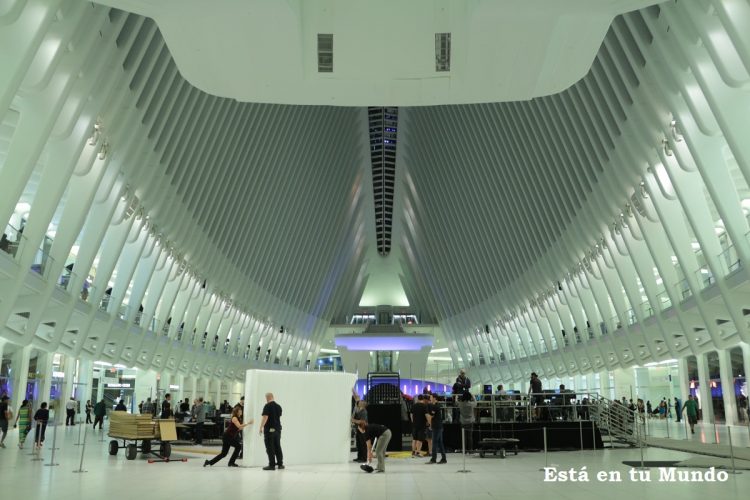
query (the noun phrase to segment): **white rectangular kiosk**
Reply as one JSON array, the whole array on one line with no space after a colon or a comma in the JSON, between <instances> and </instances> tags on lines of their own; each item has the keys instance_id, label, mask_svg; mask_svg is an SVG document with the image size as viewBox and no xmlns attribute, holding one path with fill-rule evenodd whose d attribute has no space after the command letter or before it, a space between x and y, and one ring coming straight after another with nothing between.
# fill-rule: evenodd
<instances>
[{"instance_id":1,"label":"white rectangular kiosk","mask_svg":"<svg viewBox=\"0 0 750 500\"><path fill-rule=\"evenodd\" d=\"M274 394L275 401L282 407L281 423L282 427L281 442L284 458L284 465L327 464L347 463L350 459L351 399L357 376L346 373L275 371L254 369L247 371L245 389L245 422L252 417L256 422L243 430L244 448L243 466L264 466L268 464L263 438L259 434L262 408L265 404L265 394L269 392Z\"/></svg>"}]
</instances>

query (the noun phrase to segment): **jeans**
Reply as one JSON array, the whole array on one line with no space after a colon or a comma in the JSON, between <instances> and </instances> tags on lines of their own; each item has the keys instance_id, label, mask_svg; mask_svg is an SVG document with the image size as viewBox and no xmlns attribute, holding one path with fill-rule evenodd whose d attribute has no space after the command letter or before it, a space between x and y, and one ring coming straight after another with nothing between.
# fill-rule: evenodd
<instances>
[{"instance_id":1,"label":"jeans","mask_svg":"<svg viewBox=\"0 0 750 500\"><path fill-rule=\"evenodd\" d=\"M35 443L40 445L44 442L47 425L47 421L40 421L36 423L35 438Z\"/></svg>"},{"instance_id":2,"label":"jeans","mask_svg":"<svg viewBox=\"0 0 750 500\"><path fill-rule=\"evenodd\" d=\"M269 467L283 466L283 455L280 443L281 431L280 429L269 429L264 432L264 441L269 462Z\"/></svg>"},{"instance_id":3,"label":"jeans","mask_svg":"<svg viewBox=\"0 0 750 500\"><path fill-rule=\"evenodd\" d=\"M366 443L365 439L366 439L364 434L360 432L355 428L355 435L357 451L357 459L359 460L366 461L367 457L367 450Z\"/></svg>"},{"instance_id":4,"label":"jeans","mask_svg":"<svg viewBox=\"0 0 750 500\"><path fill-rule=\"evenodd\" d=\"M195 424L194 431L194 440L196 444L200 444L202 443L202 439L204 424L204 422L198 422Z\"/></svg>"},{"instance_id":5,"label":"jeans","mask_svg":"<svg viewBox=\"0 0 750 500\"><path fill-rule=\"evenodd\" d=\"M432 430L432 461L436 461L438 452L440 452L442 459L446 459L446 455L443 437L443 427L439 427Z\"/></svg>"},{"instance_id":6,"label":"jeans","mask_svg":"<svg viewBox=\"0 0 750 500\"><path fill-rule=\"evenodd\" d=\"M382 435L378 438L376 443L374 452L377 458L377 470L384 472L385 470L385 455L387 448L392 436L391 430L386 429Z\"/></svg>"},{"instance_id":7,"label":"jeans","mask_svg":"<svg viewBox=\"0 0 750 500\"><path fill-rule=\"evenodd\" d=\"M225 433L222 437L222 449L220 453L208 462L211 466L223 459L228 453L230 447L234 447L234 450L229 460L229 465L234 464L240 452L240 442L238 436L228 437Z\"/></svg>"}]
</instances>

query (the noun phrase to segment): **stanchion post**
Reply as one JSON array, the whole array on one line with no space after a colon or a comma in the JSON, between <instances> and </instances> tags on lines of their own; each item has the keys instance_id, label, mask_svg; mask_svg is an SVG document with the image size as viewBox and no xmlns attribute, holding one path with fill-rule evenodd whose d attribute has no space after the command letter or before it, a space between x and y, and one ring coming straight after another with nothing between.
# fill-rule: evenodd
<instances>
[{"instance_id":1,"label":"stanchion post","mask_svg":"<svg viewBox=\"0 0 750 500\"><path fill-rule=\"evenodd\" d=\"M52 453L50 459L50 463L44 465L47 466L56 466L60 464L54 462L56 446L56 442L57 426L56 417L55 417L52 422L53 422L53 434Z\"/></svg>"},{"instance_id":2,"label":"stanchion post","mask_svg":"<svg viewBox=\"0 0 750 500\"><path fill-rule=\"evenodd\" d=\"M86 447L86 442L87 430L84 434L82 445L81 456L80 460L79 469L72 472L77 473L84 473L88 471L84 470L83 470L82 466Z\"/></svg>"},{"instance_id":3,"label":"stanchion post","mask_svg":"<svg viewBox=\"0 0 750 500\"><path fill-rule=\"evenodd\" d=\"M684 419L685 426L685 430L686 440L689 440L688 428L688 424L687 419Z\"/></svg>"},{"instance_id":4,"label":"stanchion post","mask_svg":"<svg viewBox=\"0 0 750 500\"><path fill-rule=\"evenodd\" d=\"M42 461L41 453L40 448L37 447L36 439L36 435L41 432L40 428L42 424L37 421L34 430L33 442L32 446L33 446L31 455L34 457L30 461ZM27 437L28 440L28 434Z\"/></svg>"},{"instance_id":5,"label":"stanchion post","mask_svg":"<svg viewBox=\"0 0 750 500\"><path fill-rule=\"evenodd\" d=\"M666 430L668 440L670 438L669 429L669 418L667 418L666 421Z\"/></svg>"},{"instance_id":6,"label":"stanchion post","mask_svg":"<svg viewBox=\"0 0 750 500\"><path fill-rule=\"evenodd\" d=\"M592 431L592 447L595 452L596 449L596 439L595 428L595 424L593 420L590 420Z\"/></svg>"},{"instance_id":7,"label":"stanchion post","mask_svg":"<svg viewBox=\"0 0 750 500\"><path fill-rule=\"evenodd\" d=\"M465 437L465 428L463 427L461 428L462 446L463 464L463 468L456 472L462 473L466 473L470 472L470 471L466 469L466 458Z\"/></svg>"},{"instance_id":8,"label":"stanchion post","mask_svg":"<svg viewBox=\"0 0 750 500\"><path fill-rule=\"evenodd\" d=\"M582 452L584 450L583 441L583 436L582 421L579 420L579 430L580 444L580 448Z\"/></svg>"},{"instance_id":9,"label":"stanchion post","mask_svg":"<svg viewBox=\"0 0 750 500\"><path fill-rule=\"evenodd\" d=\"M641 438L640 431L640 427L638 424L636 427L636 435L639 443L641 462L641 470L645 470L644 458L643 447L643 439Z\"/></svg>"},{"instance_id":10,"label":"stanchion post","mask_svg":"<svg viewBox=\"0 0 750 500\"><path fill-rule=\"evenodd\" d=\"M717 430L716 428L716 424L715 417L714 418L713 426L714 434L714 444L718 444L719 442Z\"/></svg>"},{"instance_id":11,"label":"stanchion post","mask_svg":"<svg viewBox=\"0 0 750 500\"><path fill-rule=\"evenodd\" d=\"M547 452L548 454L547 443L547 428L544 426L542 430L543 434L543 441L544 451L545 461L545 465L543 469L539 469L542 471L546 470L548 467L548 457Z\"/></svg>"},{"instance_id":12,"label":"stanchion post","mask_svg":"<svg viewBox=\"0 0 750 500\"><path fill-rule=\"evenodd\" d=\"M79 419L78 425L79 429L78 438L78 442L74 444L76 445L74 446L78 446L82 445L81 438L81 433L82 425Z\"/></svg>"},{"instance_id":13,"label":"stanchion post","mask_svg":"<svg viewBox=\"0 0 750 500\"><path fill-rule=\"evenodd\" d=\"M736 470L734 454L733 445L730 426L727 426L729 444L730 450L730 454L732 470L732 474L738 474L737 470Z\"/></svg>"}]
</instances>

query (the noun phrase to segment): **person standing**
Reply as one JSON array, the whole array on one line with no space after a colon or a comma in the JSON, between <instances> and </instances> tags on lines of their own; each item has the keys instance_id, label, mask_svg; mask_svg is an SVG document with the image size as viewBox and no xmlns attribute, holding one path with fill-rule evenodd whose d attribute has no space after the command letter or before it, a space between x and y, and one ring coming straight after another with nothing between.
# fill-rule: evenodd
<instances>
[{"instance_id":1,"label":"person standing","mask_svg":"<svg viewBox=\"0 0 750 500\"><path fill-rule=\"evenodd\" d=\"M377 466L374 472L385 473L385 460L387 447L392 435L391 430L383 425L368 423L358 425L359 432L365 435L365 440L367 448L367 458L369 463L373 458L373 448L377 457Z\"/></svg>"},{"instance_id":2,"label":"person standing","mask_svg":"<svg viewBox=\"0 0 750 500\"><path fill-rule=\"evenodd\" d=\"M124 400L120 399L114 410L115 411L120 411L127 412L127 408L124 402Z\"/></svg>"},{"instance_id":3,"label":"person standing","mask_svg":"<svg viewBox=\"0 0 750 500\"><path fill-rule=\"evenodd\" d=\"M245 427L253 423L252 419L246 423L242 423L243 413L243 408L237 404L232 411L232 416L230 422L222 436L222 449L220 453L211 460L205 460L203 467L212 466L224 458L228 453L230 447L235 448L229 460L228 467L238 467L236 461L239 455L241 447L241 442L239 436L240 431Z\"/></svg>"},{"instance_id":4,"label":"person standing","mask_svg":"<svg viewBox=\"0 0 750 500\"><path fill-rule=\"evenodd\" d=\"M30 431L32 418L31 407L29 400L23 400L21 406L18 411L14 425L14 429L17 425L19 429L19 441L18 446L22 449L27 436Z\"/></svg>"},{"instance_id":5,"label":"person standing","mask_svg":"<svg viewBox=\"0 0 750 500\"><path fill-rule=\"evenodd\" d=\"M154 405L151 399L151 397L148 397L146 401L143 404L141 411L142 414L149 414L153 415L154 413Z\"/></svg>"},{"instance_id":6,"label":"person standing","mask_svg":"<svg viewBox=\"0 0 750 500\"><path fill-rule=\"evenodd\" d=\"M71 425L75 425L75 412L76 402L73 396L66 403L66 420L65 425L67 426Z\"/></svg>"},{"instance_id":7,"label":"person standing","mask_svg":"<svg viewBox=\"0 0 750 500\"><path fill-rule=\"evenodd\" d=\"M85 407L86 419L86 424L91 424L92 422L91 415L93 408L93 404L92 406L91 400L87 400Z\"/></svg>"},{"instance_id":8,"label":"person standing","mask_svg":"<svg viewBox=\"0 0 750 500\"><path fill-rule=\"evenodd\" d=\"M681 417L682 413L681 409L682 405L680 400L676 397L674 397L674 405L676 416L676 422L681 422Z\"/></svg>"},{"instance_id":9,"label":"person standing","mask_svg":"<svg viewBox=\"0 0 750 500\"><path fill-rule=\"evenodd\" d=\"M694 426L697 422L698 414L698 402L691 393L683 406L682 411L687 413L688 422L691 430L691 434L695 434Z\"/></svg>"},{"instance_id":10,"label":"person standing","mask_svg":"<svg viewBox=\"0 0 750 500\"><path fill-rule=\"evenodd\" d=\"M172 418L173 414L171 406L171 394L166 394L163 402L162 403L161 408L160 419L167 419Z\"/></svg>"},{"instance_id":11,"label":"person standing","mask_svg":"<svg viewBox=\"0 0 750 500\"><path fill-rule=\"evenodd\" d=\"M47 426L49 418L49 411L47 407L47 403L44 401L34 415L34 420L36 424L35 429L35 447L40 449L43 445Z\"/></svg>"},{"instance_id":12,"label":"person standing","mask_svg":"<svg viewBox=\"0 0 750 500\"><path fill-rule=\"evenodd\" d=\"M204 424L206 416L206 408L202 397L199 397L192 411L192 414L195 421L194 443L198 445L202 444L202 440ZM238 441L239 439L239 432L238 434Z\"/></svg>"},{"instance_id":13,"label":"person standing","mask_svg":"<svg viewBox=\"0 0 750 500\"><path fill-rule=\"evenodd\" d=\"M419 457L421 453L422 443L426 438L426 428L427 424L426 415L426 405L423 398L423 395L419 394L415 399L416 399L412 407L412 412L411 416L412 422L412 457Z\"/></svg>"},{"instance_id":14,"label":"person standing","mask_svg":"<svg viewBox=\"0 0 750 500\"><path fill-rule=\"evenodd\" d=\"M7 435L8 425L11 418L10 404L10 400L7 396L3 395L0 399L0 432L2 435L0 438L0 448L5 448L4 441Z\"/></svg>"},{"instance_id":15,"label":"person standing","mask_svg":"<svg viewBox=\"0 0 750 500\"><path fill-rule=\"evenodd\" d=\"M442 410L438 396L431 393L430 400L430 404L428 407L427 419L432 432L432 452L431 459L427 464L433 464L437 463L437 455L439 451L441 455L440 464L447 463L445 448L443 438L443 421Z\"/></svg>"},{"instance_id":16,"label":"person standing","mask_svg":"<svg viewBox=\"0 0 750 500\"><path fill-rule=\"evenodd\" d=\"M267 470L284 469L283 460L283 455L280 443L281 431L282 427L280 421L282 414L282 407L274 401L274 397L272 393L266 393L265 397L267 402L262 411L262 420L259 433L264 436L264 442L269 461L269 465L262 469Z\"/></svg>"},{"instance_id":17,"label":"person standing","mask_svg":"<svg viewBox=\"0 0 750 500\"><path fill-rule=\"evenodd\" d=\"M468 453L473 453L473 425L475 421L474 411L477 405L477 403L472 394L467 390L462 395L458 404L460 413L460 420L461 426L465 433L465 451Z\"/></svg>"},{"instance_id":18,"label":"person standing","mask_svg":"<svg viewBox=\"0 0 750 500\"><path fill-rule=\"evenodd\" d=\"M367 403L363 400L359 399L357 402L352 418L352 423L354 424L355 436L357 451L357 458L353 461L360 463L366 462L366 444L363 435L357 431L357 427L361 422L368 423Z\"/></svg>"},{"instance_id":19,"label":"person standing","mask_svg":"<svg viewBox=\"0 0 750 500\"><path fill-rule=\"evenodd\" d=\"M544 396L542 393L543 390L541 381L536 373L532 371L529 386L529 391L530 401L535 407L535 416L536 420L540 420L541 412L542 408L541 407L544 401Z\"/></svg>"},{"instance_id":20,"label":"person standing","mask_svg":"<svg viewBox=\"0 0 750 500\"><path fill-rule=\"evenodd\" d=\"M106 415L106 405L104 399L95 404L94 409L93 408L95 418L93 423L93 427L95 430L98 423L100 431L102 428L104 418Z\"/></svg>"}]
</instances>

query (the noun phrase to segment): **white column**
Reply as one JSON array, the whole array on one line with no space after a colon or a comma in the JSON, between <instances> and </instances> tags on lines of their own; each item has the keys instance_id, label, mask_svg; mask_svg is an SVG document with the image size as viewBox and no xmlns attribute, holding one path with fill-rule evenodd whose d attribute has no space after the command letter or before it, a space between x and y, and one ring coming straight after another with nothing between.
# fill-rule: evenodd
<instances>
[{"instance_id":1,"label":"white column","mask_svg":"<svg viewBox=\"0 0 750 500\"><path fill-rule=\"evenodd\" d=\"M689 379L687 364L687 357L679 358L678 365L678 374L679 380L680 394L679 398L683 403L688 400L689 390Z\"/></svg>"},{"instance_id":2,"label":"white column","mask_svg":"<svg viewBox=\"0 0 750 500\"><path fill-rule=\"evenodd\" d=\"M198 394L197 383L197 377L191 375L190 380L191 392L192 396L190 396L194 399L196 399L199 397L203 396L202 394Z\"/></svg>"},{"instance_id":3,"label":"white column","mask_svg":"<svg viewBox=\"0 0 750 500\"><path fill-rule=\"evenodd\" d=\"M138 404L142 401L146 401L150 397L155 405L159 404L157 396L157 373L151 370L143 370L139 369L136 373L136 379L134 380L135 396L136 404Z\"/></svg>"},{"instance_id":4,"label":"white column","mask_svg":"<svg viewBox=\"0 0 750 500\"><path fill-rule=\"evenodd\" d=\"M76 362L75 358L67 355L63 356L64 362L63 370L64 374L60 399L63 405L66 403L73 394L74 388L75 368Z\"/></svg>"},{"instance_id":5,"label":"white column","mask_svg":"<svg viewBox=\"0 0 750 500\"><path fill-rule=\"evenodd\" d=\"M201 394L205 401L209 401L210 399L210 381L209 379L204 377L201 381Z\"/></svg>"},{"instance_id":6,"label":"white column","mask_svg":"<svg viewBox=\"0 0 750 500\"><path fill-rule=\"evenodd\" d=\"M54 353L45 353L39 352L37 358L37 376L40 380L39 391L39 402L33 406L36 408L43 402L47 402L50 408L53 408L57 423L64 422L64 411L60 412L60 403L54 404L50 399L53 380L52 365L53 363ZM58 380L57 382L62 382Z\"/></svg>"},{"instance_id":7,"label":"white column","mask_svg":"<svg viewBox=\"0 0 750 500\"><path fill-rule=\"evenodd\" d=\"M186 396L185 393L185 376L183 375L179 375L176 377L177 383L179 384L179 388L177 391L179 401L180 400L184 400ZM191 397L191 401L192 403L192 399Z\"/></svg>"},{"instance_id":8,"label":"white column","mask_svg":"<svg viewBox=\"0 0 750 500\"><path fill-rule=\"evenodd\" d=\"M224 400L221 397L222 393L221 388L222 383L222 379L214 377L215 383L216 383L214 404L217 406Z\"/></svg>"},{"instance_id":9,"label":"white column","mask_svg":"<svg viewBox=\"0 0 750 500\"><path fill-rule=\"evenodd\" d=\"M91 360L80 360L79 367L78 382L85 385L79 386L82 389L79 391L81 404L81 412L85 411L85 405L87 400L91 400L92 404L96 402L95 397L96 396L93 392L93 366Z\"/></svg>"},{"instance_id":10,"label":"white column","mask_svg":"<svg viewBox=\"0 0 750 500\"><path fill-rule=\"evenodd\" d=\"M698 371L700 407L702 411L703 423L713 423L714 419L710 387L710 380L708 370L707 360L705 354L696 355Z\"/></svg>"},{"instance_id":11,"label":"white column","mask_svg":"<svg viewBox=\"0 0 750 500\"><path fill-rule=\"evenodd\" d=\"M26 389L28 381L29 363L32 346L26 346L18 349L12 358L11 363L11 368L13 376L11 397L15 406L20 406L21 401L26 398Z\"/></svg>"},{"instance_id":12,"label":"white column","mask_svg":"<svg viewBox=\"0 0 750 500\"><path fill-rule=\"evenodd\" d=\"M738 416L736 400L734 392L734 379L732 375L731 357L729 349L718 350L720 367L720 375L726 425L738 425Z\"/></svg>"},{"instance_id":13,"label":"white column","mask_svg":"<svg viewBox=\"0 0 750 500\"><path fill-rule=\"evenodd\" d=\"M171 376L165 372L161 372L160 377L160 388L164 391L164 395L162 397L167 394L173 394L171 399L173 404L174 404L176 400L174 395L170 389L171 381Z\"/></svg>"}]
</instances>

